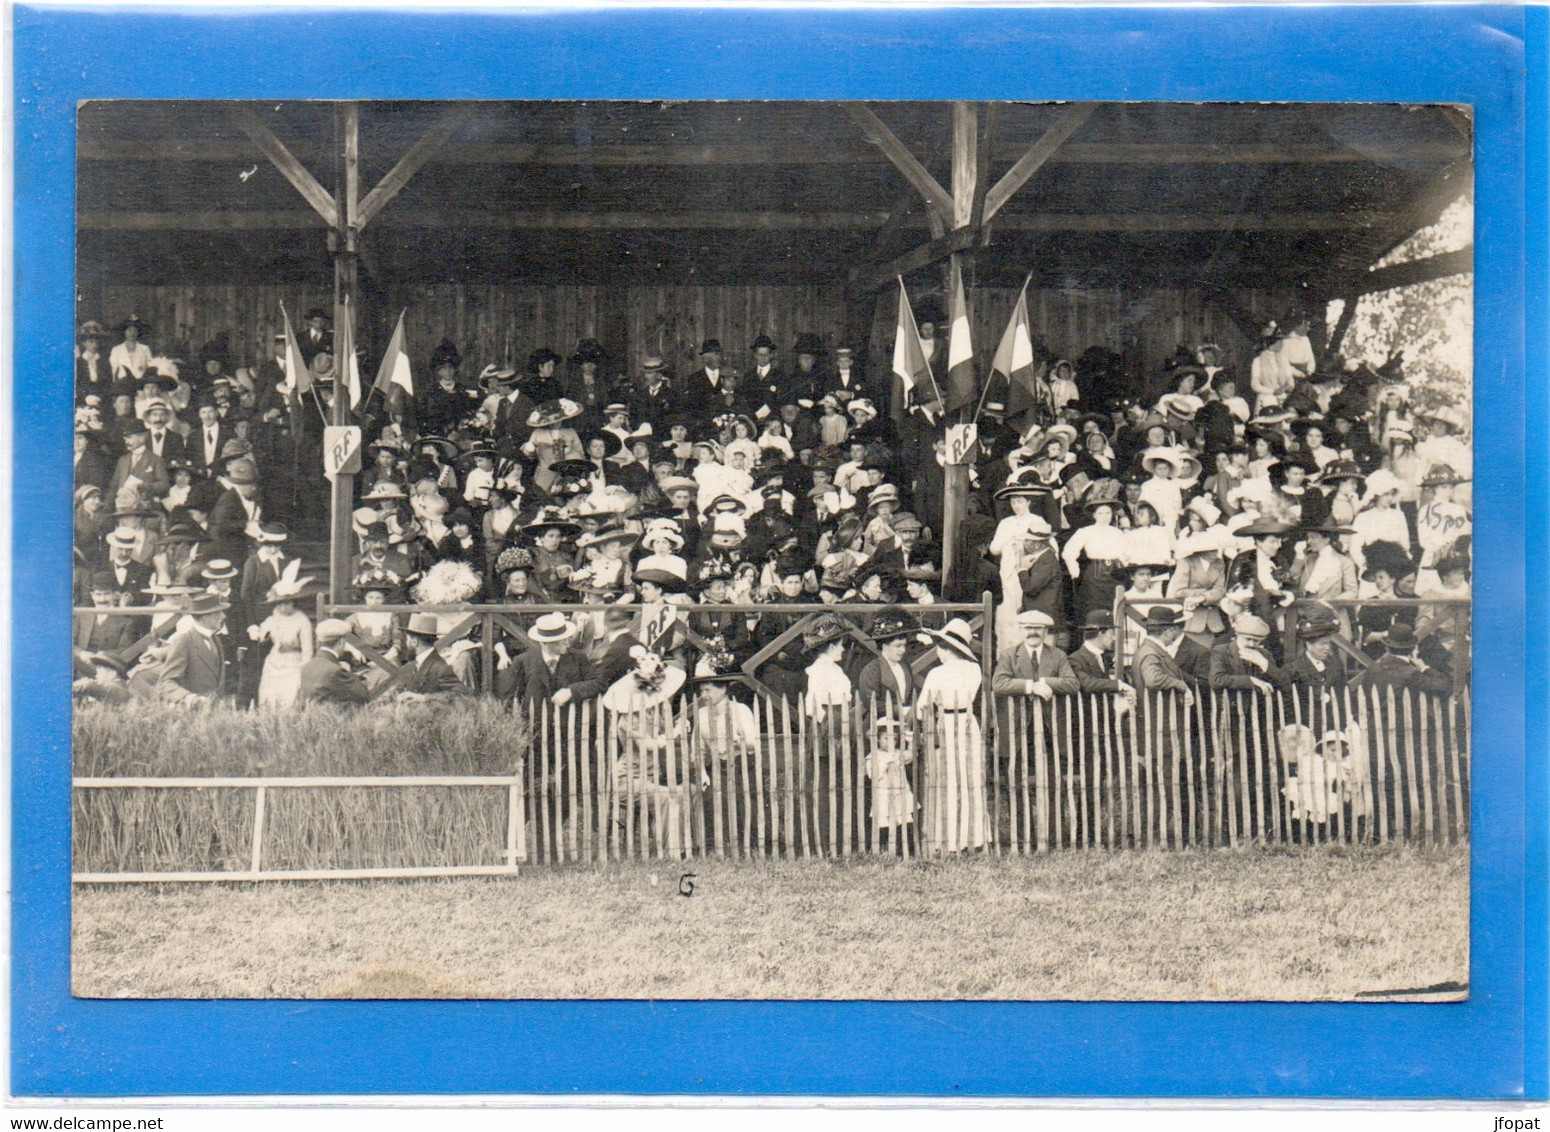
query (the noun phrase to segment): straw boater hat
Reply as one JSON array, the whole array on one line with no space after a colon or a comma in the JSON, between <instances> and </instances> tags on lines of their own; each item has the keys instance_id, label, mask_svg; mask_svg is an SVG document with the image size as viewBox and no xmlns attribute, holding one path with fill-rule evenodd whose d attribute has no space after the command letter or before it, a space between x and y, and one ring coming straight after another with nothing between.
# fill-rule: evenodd
<instances>
[{"instance_id":1,"label":"straw boater hat","mask_svg":"<svg viewBox=\"0 0 1550 1132\"><path fill-rule=\"evenodd\" d=\"M603 708L616 712L635 712L648 710L666 702L682 688L686 680L686 673L676 666L666 665L658 654L642 645L631 647L630 654L635 663L635 667L607 689L601 698Z\"/></svg>"},{"instance_id":2,"label":"straw boater hat","mask_svg":"<svg viewBox=\"0 0 1550 1132\"><path fill-rule=\"evenodd\" d=\"M232 562L226 559L211 559L203 568L200 576L209 581L227 580L238 576L239 571Z\"/></svg>"},{"instance_id":3,"label":"straw boater hat","mask_svg":"<svg viewBox=\"0 0 1550 1132\"><path fill-rule=\"evenodd\" d=\"M539 617L528 630L529 639L535 643L546 644L558 644L569 640L576 636L578 631L576 627L563 613L552 612Z\"/></svg>"},{"instance_id":4,"label":"straw boater hat","mask_svg":"<svg viewBox=\"0 0 1550 1132\"><path fill-rule=\"evenodd\" d=\"M937 643L964 658L973 661L980 659L975 652L973 631L968 622L960 618L953 618L940 630L925 629L925 635Z\"/></svg>"}]
</instances>

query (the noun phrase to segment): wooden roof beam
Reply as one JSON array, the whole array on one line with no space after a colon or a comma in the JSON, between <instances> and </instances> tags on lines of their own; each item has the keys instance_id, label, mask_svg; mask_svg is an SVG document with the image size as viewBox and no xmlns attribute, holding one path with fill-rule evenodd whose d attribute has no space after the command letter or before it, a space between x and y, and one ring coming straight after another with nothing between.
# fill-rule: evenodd
<instances>
[{"instance_id":1,"label":"wooden roof beam","mask_svg":"<svg viewBox=\"0 0 1550 1132\"><path fill-rule=\"evenodd\" d=\"M852 118L862 129L870 142L878 147L922 196L945 224L951 225L954 217L954 202L952 197L933 177L898 138L864 102L847 102L843 105Z\"/></svg>"},{"instance_id":2,"label":"wooden roof beam","mask_svg":"<svg viewBox=\"0 0 1550 1132\"><path fill-rule=\"evenodd\" d=\"M634 167L669 167L875 164L889 160L878 147L819 147L807 145L686 145L664 144L596 145L584 151L570 145L510 144L470 142L446 146L431 158L432 164ZM1047 164L1220 165L1341 165L1371 163L1373 159L1352 148L1319 144L1262 144L1069 142L1050 158ZM152 139L131 141L81 138L76 155L85 162L248 162L263 151L238 139ZM1422 143L1405 150L1406 160L1444 164L1467 159L1470 150L1459 143ZM1026 147L1002 144L985 149L993 162L1014 162L1026 152ZM310 148L293 146L292 152L303 160L317 156Z\"/></svg>"},{"instance_id":3,"label":"wooden roof beam","mask_svg":"<svg viewBox=\"0 0 1550 1132\"><path fill-rule=\"evenodd\" d=\"M1077 103L1064 108L1036 143L1028 149L986 194L984 205L984 221L992 220L1009 198L1020 189L1088 119L1096 108L1096 103Z\"/></svg>"},{"instance_id":4,"label":"wooden roof beam","mask_svg":"<svg viewBox=\"0 0 1550 1132\"><path fill-rule=\"evenodd\" d=\"M417 141L371 191L360 202L354 224L359 229L364 229L378 212L395 198L416 173L441 150L472 114L472 107L460 106L448 112Z\"/></svg>"},{"instance_id":5,"label":"wooden roof beam","mask_svg":"<svg viewBox=\"0 0 1550 1132\"><path fill-rule=\"evenodd\" d=\"M284 144L250 108L239 105L228 108L230 113L238 125L300 194L330 228L338 225L338 210L332 195L328 193Z\"/></svg>"},{"instance_id":6,"label":"wooden roof beam","mask_svg":"<svg viewBox=\"0 0 1550 1132\"><path fill-rule=\"evenodd\" d=\"M894 220L889 211L823 212L529 212L430 210L403 210L384 213L377 228L445 228L511 230L731 230L750 231L873 230ZM1253 231L1363 231L1382 228L1394 220L1391 214L1360 211L1341 213L1229 214L1001 214L995 225L1001 231L1140 234ZM321 218L306 210L173 212L92 210L78 213L78 227L84 230L151 231L245 231L317 228ZM912 214L901 218L898 227L918 229L927 225L924 217Z\"/></svg>"},{"instance_id":7,"label":"wooden roof beam","mask_svg":"<svg viewBox=\"0 0 1550 1132\"><path fill-rule=\"evenodd\" d=\"M1353 277L1340 293L1354 297L1403 286L1427 282L1473 270L1473 246L1467 248L1375 269L1365 274Z\"/></svg>"}]
</instances>

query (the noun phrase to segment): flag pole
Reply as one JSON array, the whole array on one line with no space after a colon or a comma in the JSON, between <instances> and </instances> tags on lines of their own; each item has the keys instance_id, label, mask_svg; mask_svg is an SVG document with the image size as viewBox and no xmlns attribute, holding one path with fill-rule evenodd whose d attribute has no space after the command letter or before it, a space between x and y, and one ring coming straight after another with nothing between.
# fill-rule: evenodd
<instances>
[{"instance_id":1,"label":"flag pole","mask_svg":"<svg viewBox=\"0 0 1550 1132\"><path fill-rule=\"evenodd\" d=\"M990 374L988 375L980 396L971 424L977 423L986 398L991 380L996 372L993 360ZM1031 282L1032 273L1030 270L1019 292L1018 303L1014 303L1012 317L1015 318L1018 304L1021 303ZM1010 373L1006 377L1010 387Z\"/></svg>"},{"instance_id":2,"label":"flag pole","mask_svg":"<svg viewBox=\"0 0 1550 1132\"><path fill-rule=\"evenodd\" d=\"M945 402L935 378L932 365L930 360L926 360L926 367L937 401L942 404L945 413ZM904 297L906 306L908 306L908 299L902 275L898 275L897 278L901 293ZM914 321L913 312L911 310L911 318L912 328L916 336L917 345L919 342L918 324Z\"/></svg>"}]
</instances>

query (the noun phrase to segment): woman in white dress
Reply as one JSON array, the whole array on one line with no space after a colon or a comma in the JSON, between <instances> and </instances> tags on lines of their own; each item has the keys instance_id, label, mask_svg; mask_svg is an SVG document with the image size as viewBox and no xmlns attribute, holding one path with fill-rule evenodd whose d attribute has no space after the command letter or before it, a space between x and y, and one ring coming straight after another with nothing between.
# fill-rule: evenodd
<instances>
[{"instance_id":1,"label":"woman in white dress","mask_svg":"<svg viewBox=\"0 0 1550 1132\"><path fill-rule=\"evenodd\" d=\"M925 630L936 641L939 664L927 673L918 692L917 717L922 721L927 757L925 787L924 839L927 849L948 852L983 849L987 840L986 753L975 707L983 677L970 626L961 618L953 618L941 631Z\"/></svg>"},{"instance_id":2,"label":"woman in white dress","mask_svg":"<svg viewBox=\"0 0 1550 1132\"><path fill-rule=\"evenodd\" d=\"M300 559L288 562L281 577L271 587L264 601L273 608L263 622L249 628L249 636L256 642L269 642L271 647L263 665L257 696L258 706L262 708L288 708L295 705L299 690L301 669L314 653L313 623L298 607L299 600L307 595L311 577L299 578Z\"/></svg>"}]
</instances>

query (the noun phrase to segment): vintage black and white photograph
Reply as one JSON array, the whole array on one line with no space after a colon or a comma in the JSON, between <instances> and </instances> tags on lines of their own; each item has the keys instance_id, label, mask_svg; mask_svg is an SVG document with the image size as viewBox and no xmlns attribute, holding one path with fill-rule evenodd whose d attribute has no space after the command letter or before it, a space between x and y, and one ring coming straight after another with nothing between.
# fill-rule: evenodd
<instances>
[{"instance_id":1,"label":"vintage black and white photograph","mask_svg":"<svg viewBox=\"0 0 1550 1132\"><path fill-rule=\"evenodd\" d=\"M90 998L294 998L1449 1001L1469 996L1473 125L1468 107L1405 104L933 102L95 102L79 105L74 409L72 992Z\"/></svg>"}]
</instances>

